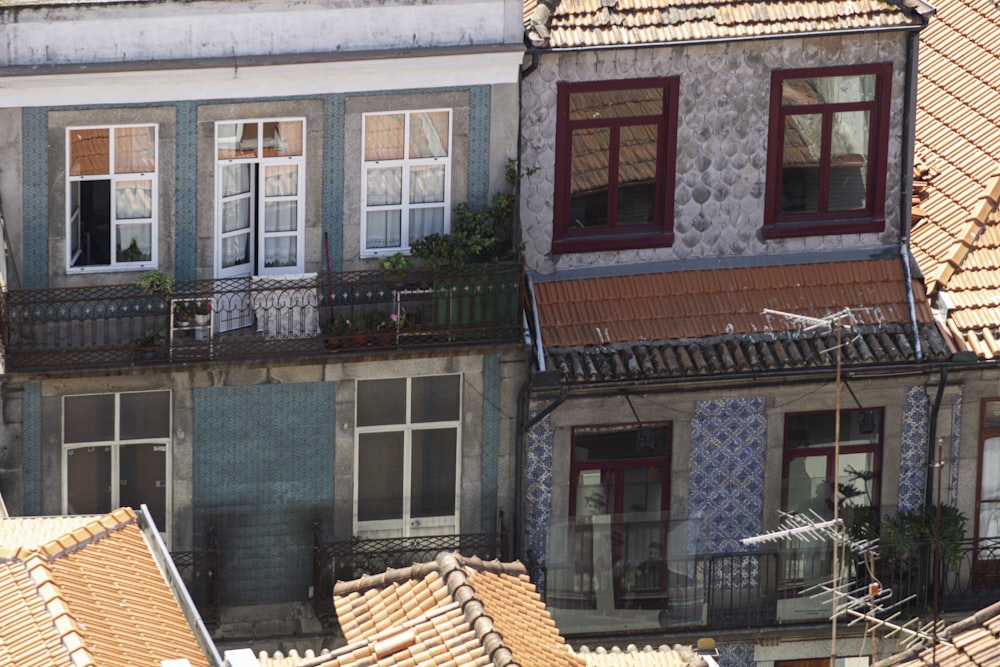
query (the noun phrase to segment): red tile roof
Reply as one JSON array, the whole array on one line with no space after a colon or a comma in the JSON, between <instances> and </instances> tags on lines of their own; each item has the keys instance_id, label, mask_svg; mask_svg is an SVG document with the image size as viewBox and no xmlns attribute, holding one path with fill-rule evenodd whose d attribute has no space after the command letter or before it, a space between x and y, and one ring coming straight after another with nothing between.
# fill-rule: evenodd
<instances>
[{"instance_id":1,"label":"red tile roof","mask_svg":"<svg viewBox=\"0 0 1000 667\"><path fill-rule=\"evenodd\" d=\"M911 649L885 660L876 663L873 667L935 667L939 666L956 667L995 667L1000 664L1000 601L972 615L948 626L940 636L941 641L935 647L923 646Z\"/></svg>"},{"instance_id":2,"label":"red tile roof","mask_svg":"<svg viewBox=\"0 0 1000 667\"><path fill-rule=\"evenodd\" d=\"M1000 131L1000 108L995 91L994 73L1000 69L1000 13L992 3L975 0L943 0L937 4L938 12L921 36L916 135L916 152L919 163L936 171L928 181L920 207L921 218L915 223L911 236L913 254L925 276L931 296L946 292L955 304L947 323L963 348L975 351L982 358L1000 358L1000 347L995 343L1000 332L1000 248L996 229L1000 222L996 207L1000 196L1000 164L996 147Z\"/></svg>"},{"instance_id":3,"label":"red tile roof","mask_svg":"<svg viewBox=\"0 0 1000 667\"><path fill-rule=\"evenodd\" d=\"M697 40L718 40L806 33L824 33L871 28L881 29L921 25L916 13L930 13L930 7L919 0L897 4L875 0L786 0L777 2L708 0L679 3L672 0L524 0L524 21L529 39L534 45L555 48L673 43Z\"/></svg>"},{"instance_id":4,"label":"red tile roof","mask_svg":"<svg viewBox=\"0 0 1000 667\"><path fill-rule=\"evenodd\" d=\"M782 370L834 365L835 335L828 330L810 330L791 318L764 311L770 310L820 319L851 308L853 333L844 349L843 363L859 365L907 363L917 360L902 262L899 258L762 267L680 271L534 282L533 290L546 366L573 381L599 381ZM921 285L912 281L922 359L947 359L953 351L934 320Z\"/></svg>"},{"instance_id":5,"label":"red tile roof","mask_svg":"<svg viewBox=\"0 0 1000 667\"><path fill-rule=\"evenodd\" d=\"M303 667L344 667L357 664L406 667L419 664L466 666L585 667L585 661L569 649L520 563L487 562L444 553L434 561L338 584L334 588L334 602L347 645L324 655L299 663Z\"/></svg>"},{"instance_id":6,"label":"red tile roof","mask_svg":"<svg viewBox=\"0 0 1000 667\"><path fill-rule=\"evenodd\" d=\"M71 531L48 539L44 544L13 545L7 540L0 549L0 667L60 666L97 667L125 664L159 664L161 660L185 658L195 667L210 665L150 550L133 511L125 507L105 516L90 518ZM32 521L37 519L8 518L0 523ZM0 529L0 534L17 534L20 528Z\"/></svg>"}]
</instances>

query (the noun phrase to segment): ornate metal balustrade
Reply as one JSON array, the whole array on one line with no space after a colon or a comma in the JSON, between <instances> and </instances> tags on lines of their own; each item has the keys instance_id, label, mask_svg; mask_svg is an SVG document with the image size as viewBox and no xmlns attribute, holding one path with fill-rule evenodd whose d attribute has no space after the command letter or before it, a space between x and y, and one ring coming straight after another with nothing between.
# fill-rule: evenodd
<instances>
[{"instance_id":1,"label":"ornate metal balustrade","mask_svg":"<svg viewBox=\"0 0 1000 667\"><path fill-rule=\"evenodd\" d=\"M165 365L195 361L238 360L318 356L334 353L369 353L402 348L520 341L520 314L523 301L523 267L517 263L500 263L432 273L415 271L393 278L377 271L280 277L240 278L176 282L171 293L146 294L135 284L0 292L0 344L8 372L46 372L70 369L118 368L135 365ZM213 312L210 325L188 321L183 304L210 304Z\"/></svg>"},{"instance_id":2,"label":"ornate metal balustrade","mask_svg":"<svg viewBox=\"0 0 1000 667\"><path fill-rule=\"evenodd\" d=\"M389 568L407 567L415 563L432 561L440 552L457 552L466 556L478 556L484 559L494 559L509 560L507 536L506 532L427 536L407 538L357 539L328 542L323 542L318 527L314 526L313 603L317 617L327 619L335 616L332 593L334 583L339 580L352 580L366 574L378 574Z\"/></svg>"},{"instance_id":3,"label":"ornate metal balustrade","mask_svg":"<svg viewBox=\"0 0 1000 667\"><path fill-rule=\"evenodd\" d=\"M209 548L202 550L170 552L171 557L204 623L211 628L218 626L220 618L220 599L221 581L220 572L221 556L215 532L211 530L209 534Z\"/></svg>"}]
</instances>

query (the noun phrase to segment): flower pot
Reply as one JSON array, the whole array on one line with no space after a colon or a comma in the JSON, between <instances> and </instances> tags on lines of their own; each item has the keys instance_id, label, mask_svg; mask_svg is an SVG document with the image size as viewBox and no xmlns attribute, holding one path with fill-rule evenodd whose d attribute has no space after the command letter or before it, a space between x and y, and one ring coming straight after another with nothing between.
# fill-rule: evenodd
<instances>
[{"instance_id":1,"label":"flower pot","mask_svg":"<svg viewBox=\"0 0 1000 667\"><path fill-rule=\"evenodd\" d=\"M195 324L199 326L205 326L209 324L210 320L210 315L206 313L207 314L195 314L194 317Z\"/></svg>"}]
</instances>

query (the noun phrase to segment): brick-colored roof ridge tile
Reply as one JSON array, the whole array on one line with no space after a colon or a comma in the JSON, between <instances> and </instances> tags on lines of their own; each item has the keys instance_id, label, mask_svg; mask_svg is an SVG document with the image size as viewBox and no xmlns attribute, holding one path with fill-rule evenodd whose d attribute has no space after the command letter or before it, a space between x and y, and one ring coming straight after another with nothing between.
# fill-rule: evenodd
<instances>
[{"instance_id":1,"label":"brick-colored roof ridge tile","mask_svg":"<svg viewBox=\"0 0 1000 667\"><path fill-rule=\"evenodd\" d=\"M113 532L121 529L137 520L137 516L131 508L123 507L101 516L90 522L39 547L38 551L51 560L62 557L79 549L86 545L102 538Z\"/></svg>"},{"instance_id":2,"label":"brick-colored roof ridge tile","mask_svg":"<svg viewBox=\"0 0 1000 667\"><path fill-rule=\"evenodd\" d=\"M963 263L973 249L976 241L987 225L992 214L996 211L1000 202L1000 173L994 173L976 203L969 211L969 215L964 224L964 228L956 240L951 256L942 264L940 273L935 280L938 284L938 290L945 287Z\"/></svg>"}]
</instances>

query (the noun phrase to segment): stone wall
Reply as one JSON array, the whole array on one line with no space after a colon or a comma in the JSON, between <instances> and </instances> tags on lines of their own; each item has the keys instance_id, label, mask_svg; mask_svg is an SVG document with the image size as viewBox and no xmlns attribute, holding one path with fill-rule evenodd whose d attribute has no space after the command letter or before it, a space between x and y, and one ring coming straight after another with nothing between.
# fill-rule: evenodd
<instances>
[{"instance_id":1,"label":"stone wall","mask_svg":"<svg viewBox=\"0 0 1000 667\"><path fill-rule=\"evenodd\" d=\"M524 80L522 103L522 168L538 170L522 179L520 212L528 270L546 273L576 267L729 256L747 256L893 245L898 242L905 66L905 35L868 33L861 35L747 41L705 45L575 52L542 55L537 69ZM551 255L557 96L558 83L668 76L680 77L674 213L674 247L623 251ZM887 223L882 233L819 236L767 241L762 237L771 70L891 62L893 66L885 214Z\"/></svg>"}]
</instances>

